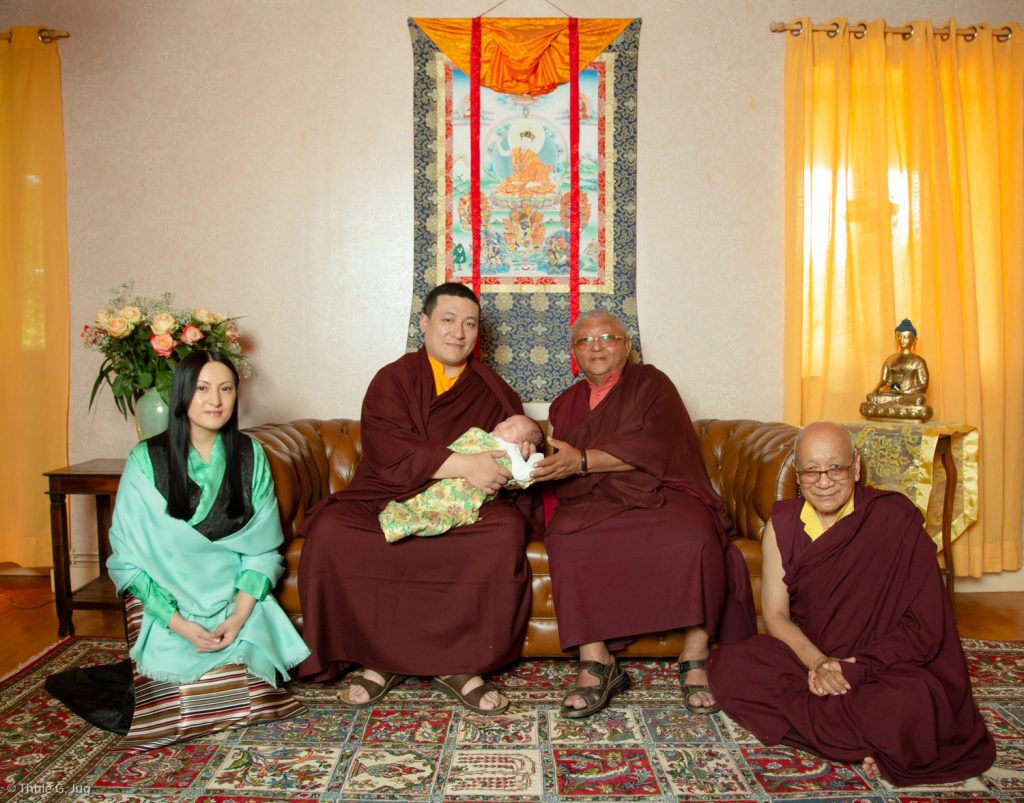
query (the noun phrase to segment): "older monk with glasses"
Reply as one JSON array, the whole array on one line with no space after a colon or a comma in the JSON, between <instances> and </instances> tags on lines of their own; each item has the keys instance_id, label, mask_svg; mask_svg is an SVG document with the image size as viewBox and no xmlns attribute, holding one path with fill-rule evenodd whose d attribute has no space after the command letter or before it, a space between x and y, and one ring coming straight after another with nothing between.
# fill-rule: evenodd
<instances>
[{"instance_id":1,"label":"older monk with glasses","mask_svg":"<svg viewBox=\"0 0 1024 803\"><path fill-rule=\"evenodd\" d=\"M684 644L678 665L685 706L694 713L709 714L719 710L707 686L704 665L711 640L738 640L754 634L754 613L745 562L729 538L734 532L724 504L710 483L689 415L672 381L658 369L630 361L632 343L620 319L604 311L580 316L571 332L571 346L585 378L557 397L549 409L554 453L537 464L533 478L545 482L545 537L562 650L580 653L578 679L563 701L561 716L568 718L586 717L604 708L613 694L627 687L630 679L612 655L640 635L668 630L684 630Z\"/></svg>"},{"instance_id":2,"label":"older monk with glasses","mask_svg":"<svg viewBox=\"0 0 1024 803\"><path fill-rule=\"evenodd\" d=\"M827 421L804 427L795 444L795 467L802 498L778 501L762 538L762 613L768 633L715 651L708 662L710 685L724 710L766 745L787 744L836 761L859 762L864 775L902 786L958 781L986 771L994 761L994 743L972 698L968 671L936 559L936 549L915 506L902 494L858 485L861 463L849 431Z\"/></svg>"}]
</instances>

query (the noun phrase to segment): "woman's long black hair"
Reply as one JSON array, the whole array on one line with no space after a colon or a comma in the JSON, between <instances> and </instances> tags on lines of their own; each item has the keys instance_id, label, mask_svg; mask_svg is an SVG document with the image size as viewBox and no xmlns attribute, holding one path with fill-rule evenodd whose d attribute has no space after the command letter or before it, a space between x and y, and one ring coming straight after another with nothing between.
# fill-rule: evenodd
<instances>
[{"instance_id":1,"label":"woman's long black hair","mask_svg":"<svg viewBox=\"0 0 1024 803\"><path fill-rule=\"evenodd\" d=\"M236 388L236 402L231 415L220 431L226 454L225 478L229 484L229 516L239 517L244 509L241 475L241 450L244 440L238 430L238 415L237 392L239 379L237 371L229 357L218 351L201 349L193 352L183 359L175 370L170 395L170 413L168 431L168 515L186 521L194 514L190 502L188 469L190 421L187 413L202 369L208 362L218 362L228 367L234 379Z\"/></svg>"}]
</instances>

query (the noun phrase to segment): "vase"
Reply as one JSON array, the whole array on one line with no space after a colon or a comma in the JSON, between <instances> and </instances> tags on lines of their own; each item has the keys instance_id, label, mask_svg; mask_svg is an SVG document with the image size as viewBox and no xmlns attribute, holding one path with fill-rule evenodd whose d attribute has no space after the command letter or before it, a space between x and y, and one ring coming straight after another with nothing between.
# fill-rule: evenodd
<instances>
[{"instance_id":1,"label":"vase","mask_svg":"<svg viewBox=\"0 0 1024 803\"><path fill-rule=\"evenodd\" d=\"M135 422L138 440L141 441L167 430L169 415L169 407L159 392L154 388L149 388L135 403Z\"/></svg>"}]
</instances>

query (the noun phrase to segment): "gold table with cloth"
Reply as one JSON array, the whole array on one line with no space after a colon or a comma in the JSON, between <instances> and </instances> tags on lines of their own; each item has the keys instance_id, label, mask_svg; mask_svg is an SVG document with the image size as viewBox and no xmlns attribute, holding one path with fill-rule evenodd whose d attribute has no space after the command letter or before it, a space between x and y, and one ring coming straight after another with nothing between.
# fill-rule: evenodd
<instances>
[{"instance_id":1,"label":"gold table with cloth","mask_svg":"<svg viewBox=\"0 0 1024 803\"><path fill-rule=\"evenodd\" d=\"M927 531L942 552L948 591L952 600L954 582L951 543L977 519L979 495L978 468L979 433L974 426L945 421L924 422L880 421L848 422L844 424L852 433L862 458L862 479L867 485L901 491L915 504L925 517Z\"/></svg>"}]
</instances>

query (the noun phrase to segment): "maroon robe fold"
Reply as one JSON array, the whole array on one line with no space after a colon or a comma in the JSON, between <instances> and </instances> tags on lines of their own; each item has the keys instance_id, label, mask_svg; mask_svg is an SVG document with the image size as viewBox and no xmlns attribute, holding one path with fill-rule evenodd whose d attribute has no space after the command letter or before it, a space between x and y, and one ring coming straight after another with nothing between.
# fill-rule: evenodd
<instances>
[{"instance_id":1,"label":"maroon robe fold","mask_svg":"<svg viewBox=\"0 0 1024 803\"><path fill-rule=\"evenodd\" d=\"M707 666L712 690L724 710L767 745L785 743L837 761L858 762L871 755L886 779L897 785L951 782L982 773L994 763L994 743L972 698L969 675L932 542L924 530L920 512L902 494L865 487L855 490L854 509L812 543L800 521L801 498L776 502L772 519L790 597L790 613L808 638L829 657L857 659L841 666L852 688L844 695L819 697L808 691L807 670L788 646L772 636L762 635L713 652Z\"/></svg>"},{"instance_id":2,"label":"maroon robe fold","mask_svg":"<svg viewBox=\"0 0 1024 803\"><path fill-rule=\"evenodd\" d=\"M603 640L614 651L639 635L699 625L712 637L729 643L755 633L753 602L745 562L729 536L734 532L725 505L710 483L688 412L670 378L652 366L627 363L617 384L593 411L589 409L589 386L584 380L569 388L552 403L549 414L554 437L580 449L600 449L637 468L626 472L604 472L564 479L553 486L559 502L545 533L561 647L565 649Z\"/></svg>"},{"instance_id":3,"label":"maroon robe fold","mask_svg":"<svg viewBox=\"0 0 1024 803\"><path fill-rule=\"evenodd\" d=\"M303 523L304 545L299 566L299 590L304 621L303 635L313 654L297 669L300 677L317 681L329 680L353 664L409 675L479 674L495 669L519 658L529 613L531 572L525 555L526 522L510 501L502 496L481 508L479 521L433 538L411 538L388 544L376 518L389 501L408 499L432 483L431 475L452 453L446 446L473 425L489 431L502 419L523 409L514 391L490 369L471 360L452 389L437 397L433 375L424 349L384 366L373 379L364 399L361 416L362 456L351 484L314 507Z\"/></svg>"}]
</instances>

